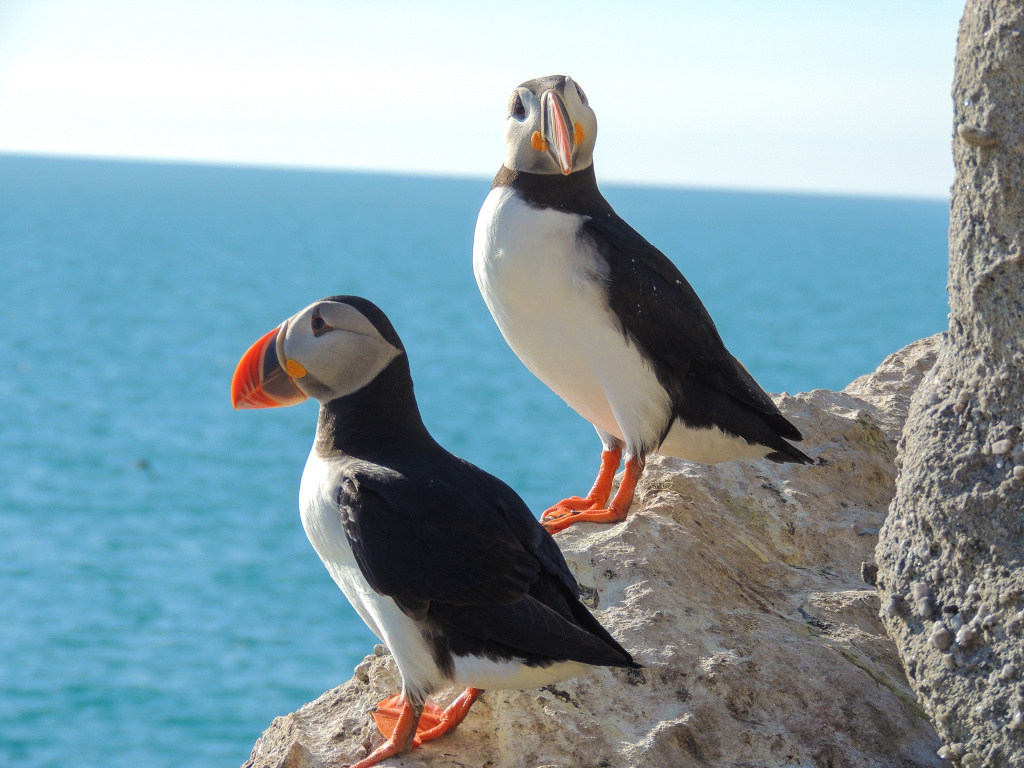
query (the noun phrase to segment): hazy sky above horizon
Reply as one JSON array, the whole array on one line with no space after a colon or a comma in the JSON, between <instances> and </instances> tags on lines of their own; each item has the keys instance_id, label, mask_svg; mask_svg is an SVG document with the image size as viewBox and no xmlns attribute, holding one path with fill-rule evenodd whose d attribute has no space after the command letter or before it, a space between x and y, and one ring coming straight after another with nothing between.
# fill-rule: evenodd
<instances>
[{"instance_id":1,"label":"hazy sky above horizon","mask_svg":"<svg viewBox=\"0 0 1024 768\"><path fill-rule=\"evenodd\" d=\"M162 159L490 177L503 161L502 133L508 94L522 80L551 73L569 73L582 85L598 115L600 130L595 163L600 180L661 185L937 197L946 197L953 178L951 84L962 0L864 0L860 2L739 0L614 3L597 0L552 4L528 0L499 6L467 1L353 3L327 0L0 0L0 152Z\"/></svg>"}]
</instances>

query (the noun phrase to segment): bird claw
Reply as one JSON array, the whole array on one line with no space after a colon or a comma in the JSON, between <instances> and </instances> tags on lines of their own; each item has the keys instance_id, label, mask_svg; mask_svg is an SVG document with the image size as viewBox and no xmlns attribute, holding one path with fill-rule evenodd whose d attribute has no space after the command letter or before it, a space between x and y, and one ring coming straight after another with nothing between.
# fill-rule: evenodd
<instances>
[{"instance_id":1,"label":"bird claw","mask_svg":"<svg viewBox=\"0 0 1024 768\"><path fill-rule=\"evenodd\" d=\"M541 516L541 522L554 520L573 515L599 507L599 500L589 497L572 496L559 502L546 510Z\"/></svg>"},{"instance_id":2,"label":"bird claw","mask_svg":"<svg viewBox=\"0 0 1024 768\"><path fill-rule=\"evenodd\" d=\"M627 510L616 509L614 505L605 509L594 509L566 514L554 519L541 523L549 533L554 534L580 522L589 522L606 524L622 522L627 517Z\"/></svg>"},{"instance_id":3,"label":"bird claw","mask_svg":"<svg viewBox=\"0 0 1024 768\"><path fill-rule=\"evenodd\" d=\"M566 529L571 525L571 522L565 519L571 515L567 515L560 518L541 522L541 524L549 534L554 534Z\"/></svg>"},{"instance_id":4,"label":"bird claw","mask_svg":"<svg viewBox=\"0 0 1024 768\"><path fill-rule=\"evenodd\" d=\"M560 519L568 515L575 514L571 511L564 508L553 507L545 511L541 517L541 522L542 524Z\"/></svg>"}]
</instances>

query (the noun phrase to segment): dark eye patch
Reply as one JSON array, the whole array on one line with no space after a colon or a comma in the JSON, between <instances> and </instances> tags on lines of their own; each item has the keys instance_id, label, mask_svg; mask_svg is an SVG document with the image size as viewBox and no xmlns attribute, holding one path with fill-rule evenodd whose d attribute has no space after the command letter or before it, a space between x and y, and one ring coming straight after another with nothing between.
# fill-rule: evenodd
<instances>
[{"instance_id":1,"label":"dark eye patch","mask_svg":"<svg viewBox=\"0 0 1024 768\"><path fill-rule=\"evenodd\" d=\"M524 118L526 114L525 106L522 101L521 97L517 91L513 96L513 98L510 103L509 115L518 117L519 118Z\"/></svg>"},{"instance_id":2,"label":"dark eye patch","mask_svg":"<svg viewBox=\"0 0 1024 768\"><path fill-rule=\"evenodd\" d=\"M317 310L311 319L311 328L316 338L331 330L331 328L320 314L319 310Z\"/></svg>"}]
</instances>

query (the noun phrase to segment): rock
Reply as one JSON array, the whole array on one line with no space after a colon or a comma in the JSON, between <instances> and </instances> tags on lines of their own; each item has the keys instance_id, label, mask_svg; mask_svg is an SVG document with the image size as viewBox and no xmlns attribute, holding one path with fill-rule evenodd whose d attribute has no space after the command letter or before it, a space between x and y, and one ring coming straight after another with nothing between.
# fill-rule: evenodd
<instances>
[{"instance_id":1,"label":"rock","mask_svg":"<svg viewBox=\"0 0 1024 768\"><path fill-rule=\"evenodd\" d=\"M894 491L896 445L911 392L933 361L938 337L916 343L887 359L874 374L859 379L843 392L820 391L778 398L782 409L806 434L801 447L820 462L808 467L757 462L709 467L653 456L640 486L634 511L624 523L612 526L580 524L556 536L581 586L585 599L608 628L646 667L641 670L598 670L588 676L538 690L486 692L457 731L383 766L487 766L491 768L595 768L719 766L855 766L884 768L939 765L942 744L908 686L893 644L882 631L878 593L861 582L862 563L871 563L876 538ZM294 713L277 719L257 742L246 768L279 768L297 741L316 764L336 766L360 757L379 741L366 710L398 689L399 679L390 655L368 655L357 676ZM445 704L457 692L437 696Z\"/></svg>"},{"instance_id":2,"label":"rock","mask_svg":"<svg viewBox=\"0 0 1024 768\"><path fill-rule=\"evenodd\" d=\"M1024 471L1020 472L1024 421L1024 115L1024 6L1017 0L969 0L961 22L954 83L953 145L956 175L951 201L949 294L950 324L935 365L913 397L899 455L901 469L895 497L877 547L877 584L883 603L923 583L931 593L938 612L930 618L911 611L886 612L883 620L901 655L919 700L934 717L938 731L947 744L961 744L960 764L1024 767L1024 737L1019 728L1024 691L1013 673L1024 665L1024 623L1015 619L1024 606ZM937 633L934 621L942 617L949 634ZM964 132L964 124L983 131Z\"/></svg>"}]
</instances>

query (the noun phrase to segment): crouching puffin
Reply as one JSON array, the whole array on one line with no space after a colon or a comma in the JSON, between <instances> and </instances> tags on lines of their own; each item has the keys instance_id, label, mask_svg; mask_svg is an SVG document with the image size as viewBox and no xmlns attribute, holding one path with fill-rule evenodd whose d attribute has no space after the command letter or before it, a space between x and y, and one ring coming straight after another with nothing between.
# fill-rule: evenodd
<instances>
[{"instance_id":1,"label":"crouching puffin","mask_svg":"<svg viewBox=\"0 0 1024 768\"><path fill-rule=\"evenodd\" d=\"M764 458L779 462L811 463L811 459L787 441L800 441L801 435L723 343L705 307L678 268L615 213L598 189L592 162L598 123L582 88L567 76L551 76L523 82L510 96L505 127L506 158L479 213L472 262L480 291L506 341L529 369L597 429L603 444L600 472L588 496L568 498L546 510L541 520L552 533L581 521L610 523L625 519L647 456L654 453L705 463ZM620 487L609 505L613 479L625 452L625 470Z\"/></svg>"},{"instance_id":2,"label":"crouching puffin","mask_svg":"<svg viewBox=\"0 0 1024 768\"><path fill-rule=\"evenodd\" d=\"M258 340L242 357L232 380L232 402L236 409L294 405L311 396L321 403L315 439L300 484L300 512L305 532L327 569L365 623L391 649L402 678L402 692L380 703L373 714L387 741L351 768L364 768L457 727L484 688L535 688L582 674L591 666L639 667L579 601L579 589L558 547L516 493L502 481L446 451L430 436L419 414L405 348L385 314L370 301L354 296L334 296L312 304ZM454 684L467 689L443 711L425 700L432 691Z\"/></svg>"}]
</instances>

